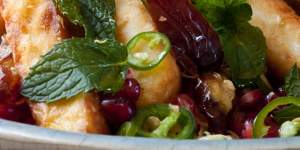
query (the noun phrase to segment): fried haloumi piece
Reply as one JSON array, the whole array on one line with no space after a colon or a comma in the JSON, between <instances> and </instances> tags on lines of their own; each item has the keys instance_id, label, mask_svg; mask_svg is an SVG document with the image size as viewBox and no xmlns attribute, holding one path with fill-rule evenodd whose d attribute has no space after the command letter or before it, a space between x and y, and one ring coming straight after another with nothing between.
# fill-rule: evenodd
<instances>
[{"instance_id":1,"label":"fried haloumi piece","mask_svg":"<svg viewBox=\"0 0 300 150\"><path fill-rule=\"evenodd\" d=\"M268 66L271 70L274 75L280 78L284 77L291 68L293 64L297 63L298 67L300 67L300 17L295 13L293 9L288 6L283 0L248 0L253 10L253 14L251 24L260 28L266 38L267 46L268 46L267 55Z\"/></svg>"},{"instance_id":2,"label":"fried haloumi piece","mask_svg":"<svg viewBox=\"0 0 300 150\"><path fill-rule=\"evenodd\" d=\"M53 0L0 0L1 8L1 13L5 22L6 30L7 34L6 39L13 51L15 65L22 78L25 78L29 71L31 66L35 64L40 58L40 56L48 52L53 46L55 44L61 41L62 39L67 37L67 31L64 26L62 17L58 13L52 1ZM100 112L98 103L96 101L96 96L90 93L85 94L81 94L70 99L52 103L51 104L39 103L30 103L33 115L38 125L43 127L61 130L77 132L106 133L107 129L105 122Z\"/></svg>"},{"instance_id":3,"label":"fried haloumi piece","mask_svg":"<svg viewBox=\"0 0 300 150\"><path fill-rule=\"evenodd\" d=\"M17 68L23 78L27 75L30 67L38 61L40 56L45 53L56 43L67 36L66 29L64 29L62 18L57 13L53 5L50 0L20 0L16 6L11 0L3 0L2 6L3 8L2 12L7 25L6 27L8 31L7 39L14 50L14 56ZM83 94L66 101L62 101L51 104L37 103L39 104L31 104L32 111L39 125L50 128L70 131L91 132L98 132L103 133L106 129L102 116L98 111L97 105L92 94ZM169 101L178 91L180 82L180 74L178 68L174 59L169 55L158 67L150 71L134 71L134 77L140 82L142 89L142 94L137 105L144 105L152 103ZM116 17L118 25L124 24L118 27L120 41L125 43L138 33L145 31L156 31L154 24L143 5L140 1L121 1L116 0L117 6L117 12L124 12L123 16ZM130 15L133 11L140 15L136 16Z\"/></svg>"},{"instance_id":4,"label":"fried haloumi piece","mask_svg":"<svg viewBox=\"0 0 300 150\"><path fill-rule=\"evenodd\" d=\"M133 78L137 79L141 86L141 94L137 102L137 106L142 106L155 103L160 103L169 102L173 96L176 96L180 86L180 73L178 67L174 58L169 54L157 67L151 70L147 71L139 71L133 70ZM117 34L118 40L121 42L126 43L133 37L138 34L142 32L151 31L157 31L155 24L152 19L148 11L143 4L141 0L115 0L116 4L116 12Z\"/></svg>"}]
</instances>

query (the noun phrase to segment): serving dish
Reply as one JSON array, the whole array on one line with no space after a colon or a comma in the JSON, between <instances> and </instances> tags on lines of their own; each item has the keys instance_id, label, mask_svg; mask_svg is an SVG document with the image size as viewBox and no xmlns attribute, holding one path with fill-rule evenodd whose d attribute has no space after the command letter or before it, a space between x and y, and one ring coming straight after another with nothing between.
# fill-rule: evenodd
<instances>
[{"instance_id":1,"label":"serving dish","mask_svg":"<svg viewBox=\"0 0 300 150\"><path fill-rule=\"evenodd\" d=\"M34 126L0 120L0 149L79 149L131 149L250 149L299 149L300 121L300 50L300 18L296 11L283 0L142 0L0 0L0 13L4 21L2 25L5 29L0 48L5 55L0 56L0 118L38 125ZM282 139L270 137L283 137Z\"/></svg>"},{"instance_id":2,"label":"serving dish","mask_svg":"<svg viewBox=\"0 0 300 150\"><path fill-rule=\"evenodd\" d=\"M0 149L3 150L71 150L145 150L147 149L160 150L233 150L294 150L299 149L300 145L300 137L286 138L274 138L254 140L237 140L217 141L195 140L175 140L159 139L139 138L135 138L115 136L98 135L92 134L73 133L41 128L34 126L22 124L0 119Z\"/></svg>"}]
</instances>

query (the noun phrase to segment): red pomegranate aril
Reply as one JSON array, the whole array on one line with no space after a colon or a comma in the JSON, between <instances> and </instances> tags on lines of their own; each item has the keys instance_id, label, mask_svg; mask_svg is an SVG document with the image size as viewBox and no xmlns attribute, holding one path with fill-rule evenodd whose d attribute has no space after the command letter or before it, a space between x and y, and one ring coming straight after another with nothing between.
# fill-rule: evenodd
<instances>
[{"instance_id":1,"label":"red pomegranate aril","mask_svg":"<svg viewBox=\"0 0 300 150\"><path fill-rule=\"evenodd\" d=\"M129 78L130 79L126 79L123 86L121 90L117 93L116 94L117 97L123 97L123 98L131 101L135 103L138 99L140 94L140 86L139 84L135 79Z\"/></svg>"},{"instance_id":2,"label":"red pomegranate aril","mask_svg":"<svg viewBox=\"0 0 300 150\"><path fill-rule=\"evenodd\" d=\"M268 134L264 137L278 137L279 135L279 125L275 122L273 118L269 116L269 117L266 118L265 123L266 125L270 126L269 131L268 129Z\"/></svg>"},{"instance_id":3,"label":"red pomegranate aril","mask_svg":"<svg viewBox=\"0 0 300 150\"><path fill-rule=\"evenodd\" d=\"M0 106L0 118L12 121L15 121L23 123L31 124L35 124L34 119L32 117L31 112L27 103L19 104L20 105L14 104L7 104L1 103Z\"/></svg>"},{"instance_id":4,"label":"red pomegranate aril","mask_svg":"<svg viewBox=\"0 0 300 150\"><path fill-rule=\"evenodd\" d=\"M255 107L261 102L264 100L264 96L261 90L257 89L255 90L254 90L247 92L241 97L239 101L239 105L244 108L250 108L250 109Z\"/></svg>"},{"instance_id":5,"label":"red pomegranate aril","mask_svg":"<svg viewBox=\"0 0 300 150\"><path fill-rule=\"evenodd\" d=\"M230 116L229 119L229 128L240 136L244 127L244 123L246 119L246 114L243 112L239 111L235 109L235 110L231 112L229 116Z\"/></svg>"},{"instance_id":6,"label":"red pomegranate aril","mask_svg":"<svg viewBox=\"0 0 300 150\"><path fill-rule=\"evenodd\" d=\"M253 110L255 111L247 112L246 113L246 120L253 122L254 121L256 117L259 112L260 111Z\"/></svg>"},{"instance_id":7,"label":"red pomegranate aril","mask_svg":"<svg viewBox=\"0 0 300 150\"><path fill-rule=\"evenodd\" d=\"M12 105L0 104L0 118L13 121L18 121L18 118L20 114L19 115L18 111L16 107Z\"/></svg>"},{"instance_id":8,"label":"red pomegranate aril","mask_svg":"<svg viewBox=\"0 0 300 150\"><path fill-rule=\"evenodd\" d=\"M0 101L5 103L14 104L17 100L20 94L19 95L20 82L20 78L17 74L12 72L10 68L7 67L9 66L0 65Z\"/></svg>"},{"instance_id":9,"label":"red pomegranate aril","mask_svg":"<svg viewBox=\"0 0 300 150\"><path fill-rule=\"evenodd\" d=\"M129 78L130 79L126 79L121 90L114 94L110 93L100 93L101 96L100 97L101 100L110 99L116 99L121 97L122 98L132 102L133 103L135 103L138 99L140 95L141 89L139 84L135 79Z\"/></svg>"},{"instance_id":10,"label":"red pomegranate aril","mask_svg":"<svg viewBox=\"0 0 300 150\"><path fill-rule=\"evenodd\" d=\"M181 107L185 108L191 112L192 112L195 117L197 125L202 128L205 128L205 130L208 126L208 122L204 115L201 114L195 103L188 95L184 94L181 94L175 98L171 101L172 104L177 105Z\"/></svg>"},{"instance_id":11,"label":"red pomegranate aril","mask_svg":"<svg viewBox=\"0 0 300 150\"><path fill-rule=\"evenodd\" d=\"M171 101L172 104L180 106L185 108L194 113L198 111L196 106L194 102L189 96L185 94L182 94L178 96Z\"/></svg>"},{"instance_id":12,"label":"red pomegranate aril","mask_svg":"<svg viewBox=\"0 0 300 150\"><path fill-rule=\"evenodd\" d=\"M130 120L134 115L136 110L135 106L129 101L124 99L120 97L120 98L104 100L101 103L101 108L103 112L105 117L110 124L116 125L120 125L126 121Z\"/></svg>"},{"instance_id":13,"label":"red pomegranate aril","mask_svg":"<svg viewBox=\"0 0 300 150\"><path fill-rule=\"evenodd\" d=\"M0 56L0 118L9 120L14 121L31 124L34 124L34 120L31 114L30 108L29 107L25 100L20 94L20 88L21 84L20 79L21 79L19 75L14 71L12 69L14 65L12 55L10 55L9 49L4 41L1 42L0 48L1 54L5 54Z\"/></svg>"},{"instance_id":14,"label":"red pomegranate aril","mask_svg":"<svg viewBox=\"0 0 300 150\"><path fill-rule=\"evenodd\" d=\"M252 121L248 121L248 119L244 124L244 129L243 129L241 134L241 138L247 138L248 139L253 138L253 125Z\"/></svg>"},{"instance_id":15,"label":"red pomegranate aril","mask_svg":"<svg viewBox=\"0 0 300 150\"><path fill-rule=\"evenodd\" d=\"M246 112L240 109L241 108L236 108L235 110L231 112L230 116L229 125L230 130L234 131L234 132L242 138L252 138L252 128L253 128L252 124L257 114L257 112Z\"/></svg>"},{"instance_id":16,"label":"red pomegranate aril","mask_svg":"<svg viewBox=\"0 0 300 150\"><path fill-rule=\"evenodd\" d=\"M240 136L242 137L240 138L252 138L253 136L252 137L253 125L254 119L255 119L258 113L258 111L252 111L250 112L246 112L245 115L245 119L243 123L243 128Z\"/></svg>"},{"instance_id":17,"label":"red pomegranate aril","mask_svg":"<svg viewBox=\"0 0 300 150\"><path fill-rule=\"evenodd\" d=\"M32 116L31 111L29 107L26 102L22 104L20 104L18 105L17 108L19 110L20 114L19 113L20 117L18 121L19 122L29 124L35 124L35 122Z\"/></svg>"},{"instance_id":18,"label":"red pomegranate aril","mask_svg":"<svg viewBox=\"0 0 300 150\"><path fill-rule=\"evenodd\" d=\"M136 109L135 103L138 99L140 94L140 86L138 82L134 79L129 78L125 80L124 84L121 90L115 94L101 94L100 96L101 102L101 106L105 117L109 123L115 127L116 127L129 120L134 116Z\"/></svg>"}]
</instances>

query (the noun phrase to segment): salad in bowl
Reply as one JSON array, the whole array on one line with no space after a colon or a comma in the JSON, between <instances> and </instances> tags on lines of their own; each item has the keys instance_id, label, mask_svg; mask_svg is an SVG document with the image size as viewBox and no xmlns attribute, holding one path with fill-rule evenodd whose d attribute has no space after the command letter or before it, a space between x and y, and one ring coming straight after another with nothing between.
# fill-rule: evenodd
<instances>
[{"instance_id":1,"label":"salad in bowl","mask_svg":"<svg viewBox=\"0 0 300 150\"><path fill-rule=\"evenodd\" d=\"M300 2L295 0L145 0L0 0L1 27L0 66L0 118L35 125L45 128L73 132L90 133L136 137L209 140L214 139L235 139L297 136L300 130L300 58L300 22L299 11Z\"/></svg>"}]
</instances>

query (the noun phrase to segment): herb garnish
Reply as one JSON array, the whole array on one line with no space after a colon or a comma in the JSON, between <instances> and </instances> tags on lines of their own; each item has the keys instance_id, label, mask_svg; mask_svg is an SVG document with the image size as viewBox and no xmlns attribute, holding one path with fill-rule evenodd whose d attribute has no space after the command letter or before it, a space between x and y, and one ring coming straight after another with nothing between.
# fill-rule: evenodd
<instances>
[{"instance_id":1,"label":"herb garnish","mask_svg":"<svg viewBox=\"0 0 300 150\"><path fill-rule=\"evenodd\" d=\"M115 5L114 0L54 0L54 1L59 9L63 15L67 16L70 21L76 25L83 26L85 29L86 37L104 39L102 38L111 39L115 39L115 29L116 27L114 18L115 14Z\"/></svg>"},{"instance_id":2,"label":"herb garnish","mask_svg":"<svg viewBox=\"0 0 300 150\"><path fill-rule=\"evenodd\" d=\"M295 97L288 96L286 97L281 97L274 100L269 103L263 108L260 111L257 115L253 123L253 137L256 138L261 138L268 134L267 133L270 127L271 126L265 125L265 121L268 115L280 106L290 105L294 105L300 107L300 99Z\"/></svg>"},{"instance_id":3,"label":"herb garnish","mask_svg":"<svg viewBox=\"0 0 300 150\"><path fill-rule=\"evenodd\" d=\"M265 39L261 31L257 28L249 24L249 19L250 21L252 15L252 11L250 5L244 0L193 0L196 6L208 20L219 34L222 43L224 48L225 60L229 66L231 71L232 78L236 85L240 87L256 82L260 75L264 74L265 68L265 57L266 46Z\"/></svg>"},{"instance_id":4,"label":"herb garnish","mask_svg":"<svg viewBox=\"0 0 300 150\"><path fill-rule=\"evenodd\" d=\"M113 42L107 41L100 44L91 39L72 39L70 40L66 40L59 44L55 45L53 49L47 54L32 68L30 73L26 78L23 85L22 94L34 100L41 102L50 102L65 98L69 98L83 92L87 92L94 89L98 91L106 91L115 92L121 88L128 68L126 62L127 56L127 52L125 47Z\"/></svg>"},{"instance_id":5,"label":"herb garnish","mask_svg":"<svg viewBox=\"0 0 300 150\"><path fill-rule=\"evenodd\" d=\"M71 22L85 28L85 38L78 38L65 40L53 47L46 55L42 56L40 61L30 69L32 70L25 79L22 89L22 94L34 101L43 102L51 102L66 98L69 98L83 92L87 92L93 90L111 92L115 92L120 89L125 79L125 75L128 69L126 61L127 57L127 51L125 46L123 46L115 40L115 27L116 27L114 18L115 4L113 0L53 0L63 15L67 16Z\"/></svg>"},{"instance_id":6,"label":"herb garnish","mask_svg":"<svg viewBox=\"0 0 300 150\"><path fill-rule=\"evenodd\" d=\"M293 96L298 97L300 98L300 71L297 66L296 63L291 69L288 75L286 76L285 81L284 89L287 93L289 96Z\"/></svg>"},{"instance_id":7,"label":"herb garnish","mask_svg":"<svg viewBox=\"0 0 300 150\"><path fill-rule=\"evenodd\" d=\"M290 105L292 106L289 106L274 113L274 117L276 121L280 124L284 123L285 121L289 121L294 119L300 117L300 107L295 105Z\"/></svg>"},{"instance_id":8,"label":"herb garnish","mask_svg":"<svg viewBox=\"0 0 300 150\"><path fill-rule=\"evenodd\" d=\"M31 100L39 102L51 102L72 97L80 93L94 90L104 92L117 92L123 84L129 66L133 67L141 64L132 64L132 58L128 56L140 56L134 51L130 51L130 55L127 54L127 47L117 42L115 35L115 30L116 26L114 18L115 8L114 0L55 0L56 4L63 14L68 17L71 22L77 25L85 27L85 38L76 38L65 40L60 43L55 45L46 55L42 56L40 61L32 67L30 73L25 79L22 89L22 94ZM159 64L170 51L170 42L165 36L160 33L150 32L152 33L144 33L145 36L152 35L149 40L150 42L149 46L141 45L149 51L140 48L139 54L154 56L154 52L157 58L152 58L153 62L148 62L154 66L143 65L137 70L148 70ZM158 49L153 45L157 45L164 50ZM139 57L134 57L137 60L143 59ZM142 40L138 45L144 44Z\"/></svg>"}]
</instances>

